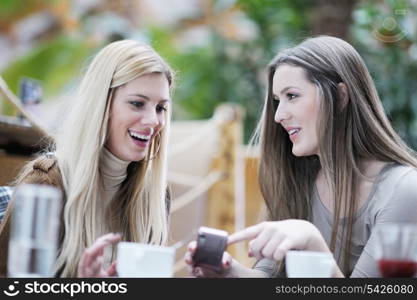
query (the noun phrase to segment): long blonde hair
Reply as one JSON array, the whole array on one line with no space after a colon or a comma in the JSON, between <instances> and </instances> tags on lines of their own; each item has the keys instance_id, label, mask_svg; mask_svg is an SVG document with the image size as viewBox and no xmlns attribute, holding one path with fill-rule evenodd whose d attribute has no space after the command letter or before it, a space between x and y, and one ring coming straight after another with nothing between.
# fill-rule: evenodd
<instances>
[{"instance_id":1,"label":"long blonde hair","mask_svg":"<svg viewBox=\"0 0 417 300\"><path fill-rule=\"evenodd\" d=\"M150 47L131 40L124 40L111 43L100 51L91 62L71 104L71 111L63 122L55 137L55 152L61 172L66 196L66 201L63 214L65 231L63 242L57 261L57 269L63 277L76 277L77 265L85 248L91 245L102 233L96 230L96 208L100 199L98 189L100 180L99 165L99 158L105 144L107 136L110 108L115 89L140 76L152 73L160 73L165 75L171 87L173 83L173 73L167 63ZM166 242L168 233L166 199L166 187L167 145L171 114L171 108L165 113L166 125L153 139L149 152L143 161L130 163L127 170L127 177L119 191L112 200L106 212L106 220L111 231L122 233L123 239L136 242L159 244Z\"/></svg>"},{"instance_id":2,"label":"long blonde hair","mask_svg":"<svg viewBox=\"0 0 417 300\"><path fill-rule=\"evenodd\" d=\"M268 82L267 93L260 122L252 140L255 143L259 142L261 147L259 178L260 187L267 206L269 220L278 220L292 218L311 219L311 198L313 189L319 170L322 169L332 188L334 203L334 212L333 227L330 248L334 252L341 217L346 217L348 221L341 231L345 253L343 263L343 270L348 276L349 270L349 256L354 214L357 207L357 197L358 184L364 176L359 169L359 162L363 159L373 159L417 167L416 155L401 139L395 132L387 118L372 79L361 57L351 45L337 37L321 36L308 39L294 47L280 52L271 62L268 68ZM306 76L317 88L321 102L321 110L317 128L319 140L320 161L317 156L295 157L292 153L292 145L283 127L274 121L277 101L273 101L272 87L275 70L282 65L289 65L303 68ZM346 85L349 97L346 105L342 104L337 85L342 82Z\"/></svg>"}]
</instances>

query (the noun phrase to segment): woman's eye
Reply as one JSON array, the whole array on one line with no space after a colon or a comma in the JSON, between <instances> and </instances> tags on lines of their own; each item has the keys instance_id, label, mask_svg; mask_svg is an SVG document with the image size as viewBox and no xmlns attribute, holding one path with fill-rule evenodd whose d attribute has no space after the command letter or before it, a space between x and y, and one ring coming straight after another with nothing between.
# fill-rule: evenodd
<instances>
[{"instance_id":1,"label":"woman's eye","mask_svg":"<svg viewBox=\"0 0 417 300\"><path fill-rule=\"evenodd\" d=\"M144 104L143 102L139 101L130 101L129 103L135 107L138 108L143 106Z\"/></svg>"},{"instance_id":2,"label":"woman's eye","mask_svg":"<svg viewBox=\"0 0 417 300\"><path fill-rule=\"evenodd\" d=\"M292 99L296 98L297 95L291 93L287 93L287 99L290 100L294 100Z\"/></svg>"},{"instance_id":3,"label":"woman's eye","mask_svg":"<svg viewBox=\"0 0 417 300\"><path fill-rule=\"evenodd\" d=\"M159 112L167 111L167 107L165 106L158 105L156 109L158 113Z\"/></svg>"}]
</instances>

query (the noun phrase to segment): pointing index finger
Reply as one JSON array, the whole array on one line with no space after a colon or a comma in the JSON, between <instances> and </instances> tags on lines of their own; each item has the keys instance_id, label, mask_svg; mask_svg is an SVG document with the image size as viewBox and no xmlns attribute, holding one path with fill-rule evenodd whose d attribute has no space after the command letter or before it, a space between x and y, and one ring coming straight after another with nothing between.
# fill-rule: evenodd
<instances>
[{"instance_id":1,"label":"pointing index finger","mask_svg":"<svg viewBox=\"0 0 417 300\"><path fill-rule=\"evenodd\" d=\"M263 227L262 223L247 228L229 235L228 240L228 245L236 243L242 241L256 238L261 231L262 231Z\"/></svg>"}]
</instances>

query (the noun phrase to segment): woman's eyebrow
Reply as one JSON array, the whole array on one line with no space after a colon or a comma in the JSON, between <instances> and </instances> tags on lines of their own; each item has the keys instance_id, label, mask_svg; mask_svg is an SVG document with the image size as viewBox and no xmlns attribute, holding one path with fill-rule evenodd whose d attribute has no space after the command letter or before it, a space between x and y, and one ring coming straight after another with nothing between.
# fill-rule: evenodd
<instances>
[{"instance_id":1,"label":"woman's eyebrow","mask_svg":"<svg viewBox=\"0 0 417 300\"><path fill-rule=\"evenodd\" d=\"M294 86L288 86L284 88L283 88L280 93L281 95L287 91L292 88L298 89L300 89Z\"/></svg>"},{"instance_id":2,"label":"woman's eyebrow","mask_svg":"<svg viewBox=\"0 0 417 300\"><path fill-rule=\"evenodd\" d=\"M149 100L151 99L147 96L142 94L136 93L132 94L127 95L129 96L133 96L145 99L145 100ZM170 100L168 99L162 99L158 102L165 102L163 103L170 102Z\"/></svg>"},{"instance_id":3,"label":"woman's eyebrow","mask_svg":"<svg viewBox=\"0 0 417 300\"><path fill-rule=\"evenodd\" d=\"M133 96L143 98L147 100L149 100L149 97L145 95L137 93L133 93L135 94L130 94L127 96Z\"/></svg>"}]
</instances>

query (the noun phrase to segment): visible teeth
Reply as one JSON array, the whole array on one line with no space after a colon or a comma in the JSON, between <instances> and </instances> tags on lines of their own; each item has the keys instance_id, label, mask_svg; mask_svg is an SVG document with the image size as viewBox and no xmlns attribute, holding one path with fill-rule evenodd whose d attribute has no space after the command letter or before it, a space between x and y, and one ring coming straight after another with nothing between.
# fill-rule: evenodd
<instances>
[{"instance_id":1,"label":"visible teeth","mask_svg":"<svg viewBox=\"0 0 417 300\"><path fill-rule=\"evenodd\" d=\"M133 132L129 131L130 135L137 138L145 140L149 140L151 137L151 135L143 135Z\"/></svg>"},{"instance_id":2,"label":"visible teeth","mask_svg":"<svg viewBox=\"0 0 417 300\"><path fill-rule=\"evenodd\" d=\"M300 129L292 129L288 131L289 135L295 134L296 133L300 131Z\"/></svg>"}]
</instances>

